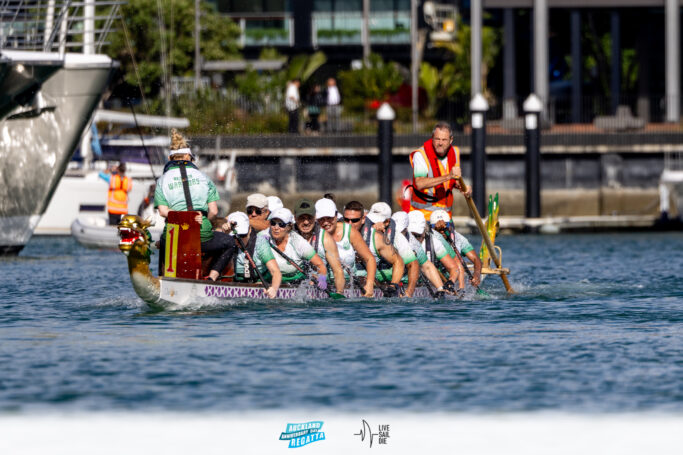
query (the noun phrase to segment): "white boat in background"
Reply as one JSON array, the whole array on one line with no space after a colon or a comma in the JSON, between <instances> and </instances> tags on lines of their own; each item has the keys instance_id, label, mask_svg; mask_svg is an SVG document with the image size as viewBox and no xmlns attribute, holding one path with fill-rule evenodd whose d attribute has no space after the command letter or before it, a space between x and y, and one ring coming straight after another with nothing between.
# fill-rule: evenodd
<instances>
[{"instance_id":1,"label":"white boat in background","mask_svg":"<svg viewBox=\"0 0 683 455\"><path fill-rule=\"evenodd\" d=\"M70 227L71 235L82 245L89 248L108 249L114 250L118 248L120 240L117 226L108 225L108 218L94 215L80 216L74 220ZM157 214L152 214L154 224L147 229L152 236L152 244L159 240L165 225L165 220Z\"/></svg>"},{"instance_id":2,"label":"white boat in background","mask_svg":"<svg viewBox=\"0 0 683 455\"><path fill-rule=\"evenodd\" d=\"M26 245L48 204L86 127L90 124L92 115L106 88L116 63L107 56L94 53L111 24L98 29L99 37L96 41L95 25L107 20L95 15L95 0L88 0L84 3L52 2L48 5L25 2L5 2L0 5L0 14L4 18L0 25L0 179L3 183L0 187L0 254L16 254ZM105 8L110 13L107 17L117 14L117 4L110 2ZM84 54L66 52L80 46ZM90 33L74 36L79 28Z\"/></svg>"}]
</instances>

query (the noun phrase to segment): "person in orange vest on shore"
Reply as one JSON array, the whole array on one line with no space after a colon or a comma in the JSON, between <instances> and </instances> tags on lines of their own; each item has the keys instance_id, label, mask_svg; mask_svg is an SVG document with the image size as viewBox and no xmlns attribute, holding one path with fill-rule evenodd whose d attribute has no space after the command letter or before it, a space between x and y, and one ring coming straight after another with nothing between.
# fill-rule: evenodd
<instances>
[{"instance_id":1,"label":"person in orange vest on shore","mask_svg":"<svg viewBox=\"0 0 683 455\"><path fill-rule=\"evenodd\" d=\"M432 137L424 143L422 147L410 153L410 161L413 171L412 193L410 203L410 211L420 210L428 220L434 210L445 210L450 217L452 215L453 193L454 188L460 190L460 185L456 179L461 176L460 161L460 153L458 148L452 146L453 137L450 125L445 122L438 122L433 130ZM467 198L471 193L471 186L466 193Z\"/></svg>"},{"instance_id":2,"label":"person in orange vest on shore","mask_svg":"<svg viewBox=\"0 0 683 455\"><path fill-rule=\"evenodd\" d=\"M109 168L104 172L99 172L99 177L109 184L107 203L107 209L109 216L109 224L114 226L118 224L122 216L128 214L128 194L132 188L132 180L125 175L126 169L126 164L122 162Z\"/></svg>"}]
</instances>

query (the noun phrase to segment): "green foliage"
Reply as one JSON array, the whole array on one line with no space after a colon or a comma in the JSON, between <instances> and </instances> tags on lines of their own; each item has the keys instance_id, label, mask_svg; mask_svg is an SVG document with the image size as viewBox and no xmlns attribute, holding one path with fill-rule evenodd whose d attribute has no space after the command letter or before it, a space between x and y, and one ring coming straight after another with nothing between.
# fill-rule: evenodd
<instances>
[{"instance_id":1,"label":"green foliage","mask_svg":"<svg viewBox=\"0 0 683 455\"><path fill-rule=\"evenodd\" d=\"M303 54L292 57L289 62L286 71L286 80L291 80L296 78L300 79L303 86L316 70L326 63L327 58L322 51L318 51L311 55L305 55Z\"/></svg>"},{"instance_id":2,"label":"green foliage","mask_svg":"<svg viewBox=\"0 0 683 455\"><path fill-rule=\"evenodd\" d=\"M289 31L279 28L256 28L254 29L247 29L245 32L246 36L256 41L266 40L271 41L287 39L289 35Z\"/></svg>"},{"instance_id":3,"label":"green foliage","mask_svg":"<svg viewBox=\"0 0 683 455\"><path fill-rule=\"evenodd\" d=\"M123 26L109 36L111 43L106 50L109 55L121 62L125 82L134 86L141 85L146 95L156 95L162 83L161 79L164 73L161 63L162 36L156 0L130 0L121 7L121 15L128 31L133 56L130 55ZM192 74L194 63L194 0L161 0L161 15L165 29L164 40L168 54L168 71L173 75L184 76ZM201 11L201 33L200 42L202 58L206 60L224 60L239 57L237 42L240 32L239 27L228 18L218 15L210 2L202 1L200 5ZM137 64L141 79L139 82L134 72L132 56Z\"/></svg>"},{"instance_id":4,"label":"green foliage","mask_svg":"<svg viewBox=\"0 0 683 455\"><path fill-rule=\"evenodd\" d=\"M395 62L385 62L378 54L371 54L361 69L342 71L337 75L344 94L344 108L353 111L363 111L367 102L374 100L384 100L391 94L395 93L403 82L398 66Z\"/></svg>"}]
</instances>

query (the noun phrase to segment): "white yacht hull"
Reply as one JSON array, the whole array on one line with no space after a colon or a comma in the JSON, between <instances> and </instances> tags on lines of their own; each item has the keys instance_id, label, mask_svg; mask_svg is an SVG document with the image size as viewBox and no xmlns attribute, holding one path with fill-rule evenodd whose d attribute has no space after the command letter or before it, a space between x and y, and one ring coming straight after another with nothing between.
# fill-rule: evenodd
<instances>
[{"instance_id":1,"label":"white yacht hull","mask_svg":"<svg viewBox=\"0 0 683 455\"><path fill-rule=\"evenodd\" d=\"M0 187L0 254L17 254L28 241L46 208L87 125L105 89L114 65L109 57L102 55L67 54L62 57L55 53L12 51L1 50L6 64L18 75L30 68L40 68L43 63L53 66L61 61L61 66L39 86L30 103L16 104L5 111L0 122L0 179L3 183Z\"/></svg>"}]
</instances>

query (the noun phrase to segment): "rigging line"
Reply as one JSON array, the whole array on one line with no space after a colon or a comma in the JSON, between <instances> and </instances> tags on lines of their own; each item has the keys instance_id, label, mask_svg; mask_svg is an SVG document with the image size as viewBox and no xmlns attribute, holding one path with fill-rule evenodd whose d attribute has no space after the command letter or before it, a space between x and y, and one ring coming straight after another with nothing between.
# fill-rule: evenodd
<instances>
[{"instance_id":1,"label":"rigging line","mask_svg":"<svg viewBox=\"0 0 683 455\"><path fill-rule=\"evenodd\" d=\"M126 43L127 49L131 58L138 85L145 110L145 113L149 115L150 112L148 104L142 87L140 74L135 58L130 41L128 30L125 20L122 13L121 19L122 27L124 32L124 36Z\"/></svg>"},{"instance_id":2,"label":"rigging line","mask_svg":"<svg viewBox=\"0 0 683 455\"><path fill-rule=\"evenodd\" d=\"M168 72L168 57L166 45L166 37L167 33L165 23L163 19L161 0L156 0L158 21L160 30L161 63L164 83L165 93L166 116L170 117L170 97L169 99L170 91L170 80Z\"/></svg>"}]
</instances>

